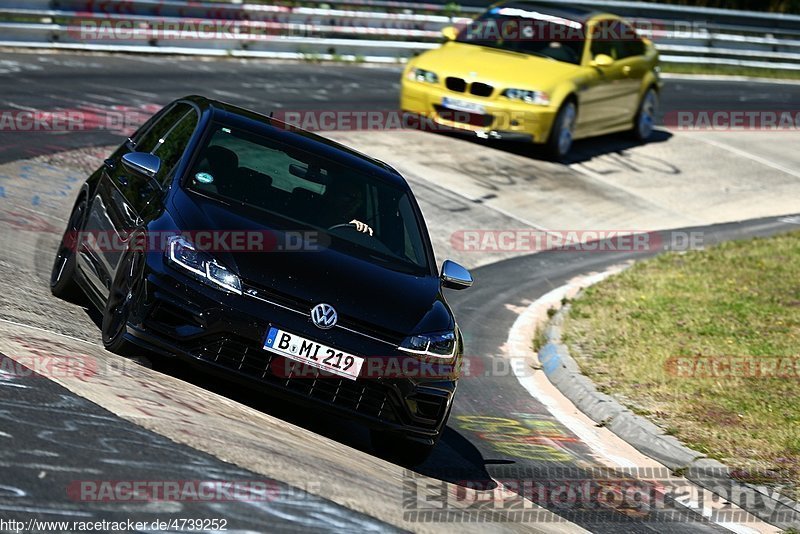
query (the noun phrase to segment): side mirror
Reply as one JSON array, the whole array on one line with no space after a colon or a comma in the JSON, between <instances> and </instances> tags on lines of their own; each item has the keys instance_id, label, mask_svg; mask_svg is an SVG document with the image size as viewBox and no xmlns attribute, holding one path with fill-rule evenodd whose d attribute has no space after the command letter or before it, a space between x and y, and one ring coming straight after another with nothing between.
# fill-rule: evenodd
<instances>
[{"instance_id":1,"label":"side mirror","mask_svg":"<svg viewBox=\"0 0 800 534\"><path fill-rule=\"evenodd\" d=\"M447 41L452 41L456 39L458 34L457 29L453 26L447 26L442 28L441 32L444 37Z\"/></svg>"},{"instance_id":2,"label":"side mirror","mask_svg":"<svg viewBox=\"0 0 800 534\"><path fill-rule=\"evenodd\" d=\"M594 59L591 64L593 66L603 68L608 67L614 64L615 60L611 56L604 54L598 54Z\"/></svg>"},{"instance_id":3,"label":"side mirror","mask_svg":"<svg viewBox=\"0 0 800 534\"><path fill-rule=\"evenodd\" d=\"M442 266L441 276L441 280L444 287L457 290L467 289L473 285L473 278L467 269L457 263L450 260L445 260Z\"/></svg>"},{"instance_id":4,"label":"side mirror","mask_svg":"<svg viewBox=\"0 0 800 534\"><path fill-rule=\"evenodd\" d=\"M148 178L154 178L160 169L161 165L160 158L149 153L139 152L131 152L122 156L122 163L125 168L132 172Z\"/></svg>"}]
</instances>

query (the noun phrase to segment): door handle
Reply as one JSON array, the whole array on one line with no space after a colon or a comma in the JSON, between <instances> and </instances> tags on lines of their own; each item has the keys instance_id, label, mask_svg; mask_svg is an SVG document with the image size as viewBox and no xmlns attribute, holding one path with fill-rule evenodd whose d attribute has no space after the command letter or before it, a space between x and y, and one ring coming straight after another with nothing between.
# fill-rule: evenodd
<instances>
[{"instance_id":1,"label":"door handle","mask_svg":"<svg viewBox=\"0 0 800 534\"><path fill-rule=\"evenodd\" d=\"M622 70L623 74L628 75L630 75L631 71L632 70L630 66L627 65L622 68Z\"/></svg>"},{"instance_id":2,"label":"door handle","mask_svg":"<svg viewBox=\"0 0 800 534\"><path fill-rule=\"evenodd\" d=\"M113 170L114 169L116 165L114 160L112 159L105 159L104 164L105 168L109 170Z\"/></svg>"},{"instance_id":3,"label":"door handle","mask_svg":"<svg viewBox=\"0 0 800 534\"><path fill-rule=\"evenodd\" d=\"M122 175L118 175L116 178L118 183L123 186L127 186L128 184L128 178Z\"/></svg>"}]
</instances>

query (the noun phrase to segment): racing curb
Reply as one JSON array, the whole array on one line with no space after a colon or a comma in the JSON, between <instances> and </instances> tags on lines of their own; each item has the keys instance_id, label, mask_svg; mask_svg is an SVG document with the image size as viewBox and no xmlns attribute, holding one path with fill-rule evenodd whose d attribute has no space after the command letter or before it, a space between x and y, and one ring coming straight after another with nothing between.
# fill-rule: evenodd
<instances>
[{"instance_id":1,"label":"racing curb","mask_svg":"<svg viewBox=\"0 0 800 534\"><path fill-rule=\"evenodd\" d=\"M538 352L538 359L546 376L554 386L578 408L599 426L603 426L644 454L654 459L702 488L717 493L720 488L729 488L733 491L723 493L723 498L764 521L785 530L800 528L800 504L782 495L770 494L767 487L738 482L729 476L730 469L721 463L687 447L674 437L668 435L651 421L635 414L609 395L599 392L594 384L587 376L583 375L568 348L562 341L562 328L564 319L571 307L566 303L551 319L545 331L546 343ZM748 495L758 495L757 499L748 499Z\"/></svg>"}]
</instances>

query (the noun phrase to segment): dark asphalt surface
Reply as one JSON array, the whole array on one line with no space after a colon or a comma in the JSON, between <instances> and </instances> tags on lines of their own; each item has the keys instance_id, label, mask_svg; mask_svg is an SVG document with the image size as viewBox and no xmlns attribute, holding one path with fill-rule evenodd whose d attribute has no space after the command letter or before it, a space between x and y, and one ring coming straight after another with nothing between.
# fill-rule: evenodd
<instances>
[{"instance_id":1,"label":"dark asphalt surface","mask_svg":"<svg viewBox=\"0 0 800 534\"><path fill-rule=\"evenodd\" d=\"M85 56L68 54L42 55L23 53L0 53L0 113L36 110L45 112L77 110L113 113L112 128L120 124L116 114L127 113L134 118L148 106L161 105L188 94L201 94L250 108L263 113L289 111L334 110L351 111L390 111L397 110L400 67L385 67L303 64L279 64L250 60L201 60L194 58L171 58L132 56ZM800 97L800 85L786 85L713 81L668 81L662 95L662 110L748 110L795 111ZM91 128L83 131L61 132L18 132L0 126L0 163L66 149L119 143L122 131ZM591 148L602 140L580 142L577 148Z\"/></svg>"},{"instance_id":2,"label":"dark asphalt surface","mask_svg":"<svg viewBox=\"0 0 800 534\"><path fill-rule=\"evenodd\" d=\"M14 54L0 54L0 110L120 110L144 110L190 93L200 93L264 112L272 110L391 110L396 109L399 69L312 65L279 65L260 62L176 60L170 65L157 58ZM45 380L33 378L20 382L0 382L2 429L16 444L2 451L4 474L0 496L0 511L22 517L82 514L103 518L168 515L164 510L119 509L71 501L63 488L71 481L90 472L95 479L247 479L262 478L139 428ZM533 399L510 373L489 373L462 379L448 429L438 449L417 472L447 481L493 486L492 479L508 480L552 477L553 469L585 470L598 466L589 449ZM476 286L469 291L448 295L467 338L467 352L491 370L516 316L508 305L522 306L581 273L599 270L643 254L556 252L523 257L475 269ZM237 518L242 528L262 530L269 528L326 529L335 525L360 530L381 524L327 502L285 489L292 499L260 508L243 504L187 507L185 516ZM667 84L662 103L665 110L793 109L800 96L800 86L683 81ZM636 519L618 511L566 511L557 505L546 506L556 513L594 532L690 532L723 530L679 508ZM122 132L97 129L66 133L0 131L0 163L71 148L118 143ZM273 407L236 390L167 364L163 370L364 450L369 450L366 433L354 426L317 420ZM706 243L779 232L797 227L772 219L704 228ZM548 437L543 448L541 440L512 439L518 429L529 429L528 435Z\"/></svg>"},{"instance_id":3,"label":"dark asphalt surface","mask_svg":"<svg viewBox=\"0 0 800 534\"><path fill-rule=\"evenodd\" d=\"M28 529L29 521L166 521L181 518L225 520L228 531L256 531L275 530L295 532L396 531L394 527L307 493L240 468L144 429L119 417L40 376L15 369L14 373L0 372L0 439L4 445L0 451L0 519L23 521L27 532L45 529ZM233 482L255 490L244 500L146 502L138 499L131 502L95 499L103 494L102 486L92 485L93 481L188 482ZM50 531L64 531L72 529L51 527ZM225 429L208 429L214 433Z\"/></svg>"}]
</instances>

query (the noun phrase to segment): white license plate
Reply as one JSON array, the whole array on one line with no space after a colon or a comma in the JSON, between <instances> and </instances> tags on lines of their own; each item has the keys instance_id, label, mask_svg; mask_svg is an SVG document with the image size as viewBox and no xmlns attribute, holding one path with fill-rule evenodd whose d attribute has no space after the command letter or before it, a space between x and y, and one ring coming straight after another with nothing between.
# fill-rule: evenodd
<instances>
[{"instance_id":1,"label":"white license plate","mask_svg":"<svg viewBox=\"0 0 800 534\"><path fill-rule=\"evenodd\" d=\"M307 364L317 368L355 381L360 372L364 359L315 342L302 337L271 326L263 346L265 350L273 352L295 361Z\"/></svg>"},{"instance_id":2,"label":"white license plate","mask_svg":"<svg viewBox=\"0 0 800 534\"><path fill-rule=\"evenodd\" d=\"M449 97L443 97L442 102L442 106L451 109L459 111L464 111L477 114L485 114L485 109L483 105L478 104L471 102Z\"/></svg>"}]
</instances>

